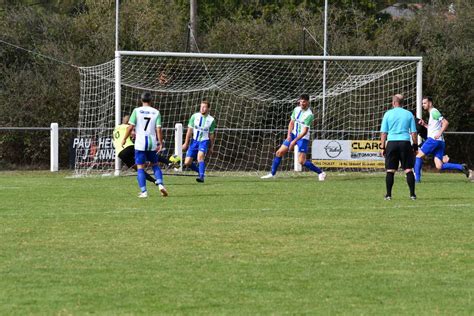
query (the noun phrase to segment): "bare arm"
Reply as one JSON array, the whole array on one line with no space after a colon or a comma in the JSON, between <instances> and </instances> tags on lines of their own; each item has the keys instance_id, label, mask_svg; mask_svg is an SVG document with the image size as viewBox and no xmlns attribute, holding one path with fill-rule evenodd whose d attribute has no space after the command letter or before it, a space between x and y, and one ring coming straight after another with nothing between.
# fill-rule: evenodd
<instances>
[{"instance_id":1,"label":"bare arm","mask_svg":"<svg viewBox=\"0 0 474 316\"><path fill-rule=\"evenodd\" d=\"M446 131L449 125L449 123L446 119L442 118L444 119L441 121L442 126L440 131L435 135L434 134L434 139L439 139L444 132L445 131Z\"/></svg>"},{"instance_id":2,"label":"bare arm","mask_svg":"<svg viewBox=\"0 0 474 316\"><path fill-rule=\"evenodd\" d=\"M382 132L381 135L381 139L380 148L383 152L384 154L386 145L387 137L387 133Z\"/></svg>"},{"instance_id":3,"label":"bare arm","mask_svg":"<svg viewBox=\"0 0 474 316\"><path fill-rule=\"evenodd\" d=\"M209 153L210 155L213 151L213 148L215 140L215 131L214 133L210 133L209 135L210 143L209 149Z\"/></svg>"},{"instance_id":4,"label":"bare arm","mask_svg":"<svg viewBox=\"0 0 474 316\"><path fill-rule=\"evenodd\" d=\"M188 127L187 133L186 134L185 141L182 147L183 147L182 149L183 151L187 150L188 146L189 146L190 140L192 136L193 132L193 128L192 127Z\"/></svg>"},{"instance_id":5,"label":"bare arm","mask_svg":"<svg viewBox=\"0 0 474 316\"><path fill-rule=\"evenodd\" d=\"M163 136L161 127L156 127L156 133L158 141L157 151L160 151L163 147Z\"/></svg>"},{"instance_id":6,"label":"bare arm","mask_svg":"<svg viewBox=\"0 0 474 316\"><path fill-rule=\"evenodd\" d=\"M294 127L295 122L292 120L290 120L290 122L288 126L287 139L289 142L291 138L291 133Z\"/></svg>"},{"instance_id":7,"label":"bare arm","mask_svg":"<svg viewBox=\"0 0 474 316\"><path fill-rule=\"evenodd\" d=\"M298 141L304 137L307 133L309 129L308 127L303 127L302 131L290 144L289 150L292 150Z\"/></svg>"}]
</instances>

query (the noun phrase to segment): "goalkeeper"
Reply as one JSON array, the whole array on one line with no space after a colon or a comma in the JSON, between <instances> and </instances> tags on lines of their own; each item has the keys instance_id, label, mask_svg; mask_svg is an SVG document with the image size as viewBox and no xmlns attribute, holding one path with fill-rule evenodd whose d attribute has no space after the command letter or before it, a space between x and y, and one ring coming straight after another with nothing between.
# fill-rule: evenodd
<instances>
[{"instance_id":1,"label":"goalkeeper","mask_svg":"<svg viewBox=\"0 0 474 316\"><path fill-rule=\"evenodd\" d=\"M309 106L310 102L308 94L302 94L299 100L299 105L293 110L288 128L287 138L286 139L276 153L272 165L270 173L261 177L261 179L267 179L275 177L277 170L282 159L285 154L293 149L295 145L298 145L299 156L298 157L299 163L314 172L318 174L319 181L324 181L326 177L326 173L316 166L309 160L306 159L306 154L308 147L310 136L310 127L314 118L312 111Z\"/></svg>"}]
</instances>

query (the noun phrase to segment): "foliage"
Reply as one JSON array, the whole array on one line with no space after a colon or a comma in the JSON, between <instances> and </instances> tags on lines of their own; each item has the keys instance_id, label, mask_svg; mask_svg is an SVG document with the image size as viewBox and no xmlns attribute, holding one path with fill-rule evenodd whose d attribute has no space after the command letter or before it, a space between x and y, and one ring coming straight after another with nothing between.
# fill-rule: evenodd
<instances>
[{"instance_id":1,"label":"foliage","mask_svg":"<svg viewBox=\"0 0 474 316\"><path fill-rule=\"evenodd\" d=\"M456 16L448 15L447 10L448 1L437 1L435 5L426 5L413 20L392 20L378 14L379 10L395 1L360 1L338 0L330 2L329 27L329 54L334 55L420 55L424 57L424 92L434 97L436 104L450 121L450 130L473 130L474 94L472 86L474 75L474 5L468 0L455 0ZM278 54L302 54L303 27L307 29L315 38L306 37L304 54L322 55L324 1L292 0L277 1L245 0L225 0L221 1L199 1L199 49L204 52ZM4 6L0 13L0 27L1 39L70 64L85 66L100 64L113 58L115 47L115 6L113 1L79 0L56 1L4 0ZM79 91L79 76L76 68L20 50L0 43L0 98L0 126L48 126L54 120L62 126L77 126ZM181 51L186 49L189 0L138 0L121 2L120 48L127 50ZM26 134L12 142L9 137L0 135L2 147L2 159L22 154L37 159L32 161L45 164L48 160L48 143L35 147L36 141ZM63 146L69 140L62 139Z\"/></svg>"}]
</instances>

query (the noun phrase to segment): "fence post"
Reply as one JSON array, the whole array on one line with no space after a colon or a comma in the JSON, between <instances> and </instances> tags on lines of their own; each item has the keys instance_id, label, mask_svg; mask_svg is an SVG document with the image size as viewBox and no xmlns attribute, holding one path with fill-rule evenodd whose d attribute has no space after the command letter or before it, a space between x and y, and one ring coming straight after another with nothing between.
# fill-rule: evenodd
<instances>
[{"instance_id":1,"label":"fence post","mask_svg":"<svg viewBox=\"0 0 474 316\"><path fill-rule=\"evenodd\" d=\"M58 156L59 152L58 131L58 123L51 123L50 136L50 171L53 172L57 172L58 170Z\"/></svg>"}]
</instances>

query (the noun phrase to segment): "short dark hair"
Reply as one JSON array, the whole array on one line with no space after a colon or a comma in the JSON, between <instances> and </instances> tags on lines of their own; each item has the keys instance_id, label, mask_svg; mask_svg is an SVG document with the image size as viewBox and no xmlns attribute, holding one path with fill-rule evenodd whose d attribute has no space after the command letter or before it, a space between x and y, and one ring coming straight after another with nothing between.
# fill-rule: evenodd
<instances>
[{"instance_id":1,"label":"short dark hair","mask_svg":"<svg viewBox=\"0 0 474 316\"><path fill-rule=\"evenodd\" d=\"M425 99L429 101L429 102L433 102L433 98L430 96L423 96L422 100L423 99Z\"/></svg>"},{"instance_id":2,"label":"short dark hair","mask_svg":"<svg viewBox=\"0 0 474 316\"><path fill-rule=\"evenodd\" d=\"M308 94L301 94L300 99L304 100L309 101L310 99Z\"/></svg>"},{"instance_id":3,"label":"short dark hair","mask_svg":"<svg viewBox=\"0 0 474 316\"><path fill-rule=\"evenodd\" d=\"M145 103L148 103L152 101L152 94L150 92L146 91L141 94L141 101Z\"/></svg>"},{"instance_id":4,"label":"short dark hair","mask_svg":"<svg viewBox=\"0 0 474 316\"><path fill-rule=\"evenodd\" d=\"M206 99L204 99L200 102L206 104L209 109L210 107L210 102Z\"/></svg>"}]
</instances>

